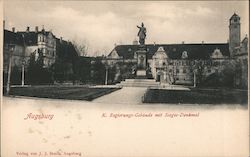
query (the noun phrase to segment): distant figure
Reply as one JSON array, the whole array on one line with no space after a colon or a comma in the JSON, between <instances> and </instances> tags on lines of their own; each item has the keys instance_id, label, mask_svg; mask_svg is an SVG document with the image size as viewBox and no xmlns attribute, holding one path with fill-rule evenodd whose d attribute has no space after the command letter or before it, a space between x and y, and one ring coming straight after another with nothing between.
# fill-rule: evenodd
<instances>
[{"instance_id":1,"label":"distant figure","mask_svg":"<svg viewBox=\"0 0 250 157\"><path fill-rule=\"evenodd\" d=\"M143 23L142 22L141 27L137 26L139 28L139 32L138 32L137 36L139 36L139 41L140 45L144 45L145 44L146 32L146 28L145 28Z\"/></svg>"}]
</instances>

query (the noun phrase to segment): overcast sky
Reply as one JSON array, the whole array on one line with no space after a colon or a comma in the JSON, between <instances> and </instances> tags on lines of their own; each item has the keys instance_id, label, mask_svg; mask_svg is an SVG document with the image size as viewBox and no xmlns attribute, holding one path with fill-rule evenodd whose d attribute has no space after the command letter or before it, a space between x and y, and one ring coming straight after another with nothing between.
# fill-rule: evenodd
<instances>
[{"instance_id":1,"label":"overcast sky","mask_svg":"<svg viewBox=\"0 0 250 157\"><path fill-rule=\"evenodd\" d=\"M86 44L89 48L89 55L103 54L107 54L114 48L114 44L132 44L133 40L138 38L137 35L138 29L136 26L144 22L147 32L147 36L146 43L168 44L185 42L186 43L201 43L202 40L208 43L219 43L227 42L228 36L228 20L235 11L241 18L241 29L242 39L248 32L249 15L248 1L238 1L205 2L193 1L189 2L179 1L175 2L167 1L154 2L150 1L138 1L134 2L130 1L119 2L113 1L104 2L74 1L56 1L52 2L48 1L27 1L23 2L19 1L4 1L4 18L6 22L5 28L10 30L15 26L17 31L24 31L28 25L32 31L38 25L40 30L43 24L46 30L52 30L53 34L66 40L74 40L80 43Z\"/></svg>"}]
</instances>

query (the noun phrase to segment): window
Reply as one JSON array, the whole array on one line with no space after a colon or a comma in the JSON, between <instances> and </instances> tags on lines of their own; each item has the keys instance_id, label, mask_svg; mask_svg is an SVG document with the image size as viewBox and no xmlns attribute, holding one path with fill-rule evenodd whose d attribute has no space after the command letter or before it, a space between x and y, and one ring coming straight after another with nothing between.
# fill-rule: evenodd
<instances>
[{"instance_id":1,"label":"window","mask_svg":"<svg viewBox=\"0 0 250 157\"><path fill-rule=\"evenodd\" d=\"M183 72L184 73L186 73L186 69L184 67Z\"/></svg>"},{"instance_id":2,"label":"window","mask_svg":"<svg viewBox=\"0 0 250 157\"><path fill-rule=\"evenodd\" d=\"M211 73L211 69L209 67L208 72L209 73Z\"/></svg>"},{"instance_id":3,"label":"window","mask_svg":"<svg viewBox=\"0 0 250 157\"><path fill-rule=\"evenodd\" d=\"M159 66L159 61L156 61L155 64L155 66Z\"/></svg>"},{"instance_id":4,"label":"window","mask_svg":"<svg viewBox=\"0 0 250 157\"><path fill-rule=\"evenodd\" d=\"M176 69L176 73L179 73L179 69Z\"/></svg>"}]
</instances>

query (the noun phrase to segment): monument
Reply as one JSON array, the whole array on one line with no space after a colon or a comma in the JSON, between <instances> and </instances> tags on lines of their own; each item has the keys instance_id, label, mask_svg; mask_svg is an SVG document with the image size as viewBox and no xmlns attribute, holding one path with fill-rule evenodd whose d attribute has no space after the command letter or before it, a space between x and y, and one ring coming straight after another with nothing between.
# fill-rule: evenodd
<instances>
[{"instance_id":1,"label":"monument","mask_svg":"<svg viewBox=\"0 0 250 157\"><path fill-rule=\"evenodd\" d=\"M139 46L139 51L138 49L135 53L137 54L137 67L136 76L139 78L146 78L147 74L146 70L147 68L147 56L145 44L146 32L146 28L145 28L143 23L142 22L141 27L139 26L137 26L139 29L139 31L137 35L139 37L139 41L140 45Z\"/></svg>"}]
</instances>

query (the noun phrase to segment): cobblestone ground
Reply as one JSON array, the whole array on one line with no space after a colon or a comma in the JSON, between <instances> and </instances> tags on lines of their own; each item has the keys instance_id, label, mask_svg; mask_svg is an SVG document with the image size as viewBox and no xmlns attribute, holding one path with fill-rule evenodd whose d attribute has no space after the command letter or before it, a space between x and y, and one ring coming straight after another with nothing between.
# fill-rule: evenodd
<instances>
[{"instance_id":1,"label":"cobblestone ground","mask_svg":"<svg viewBox=\"0 0 250 157\"><path fill-rule=\"evenodd\" d=\"M117 104L142 104L142 98L144 94L145 93L147 88L141 87L123 87L123 88L119 90L103 96L94 100L93 101L93 102L100 103Z\"/></svg>"}]
</instances>

